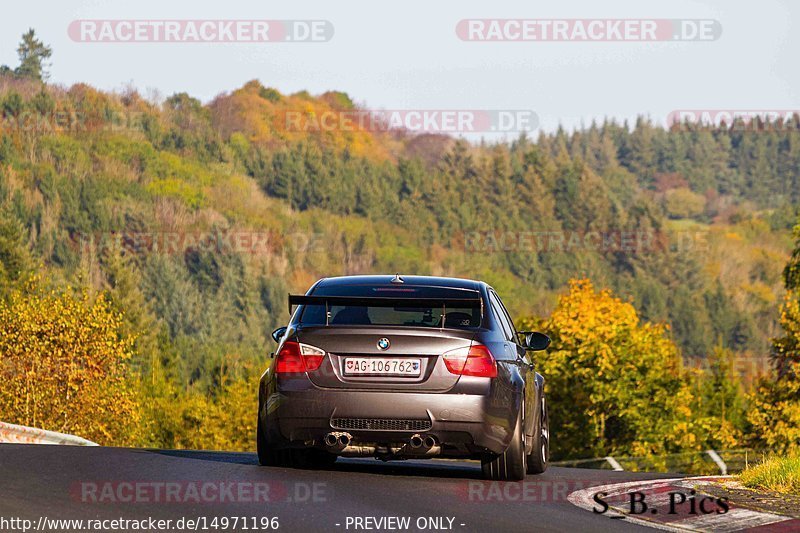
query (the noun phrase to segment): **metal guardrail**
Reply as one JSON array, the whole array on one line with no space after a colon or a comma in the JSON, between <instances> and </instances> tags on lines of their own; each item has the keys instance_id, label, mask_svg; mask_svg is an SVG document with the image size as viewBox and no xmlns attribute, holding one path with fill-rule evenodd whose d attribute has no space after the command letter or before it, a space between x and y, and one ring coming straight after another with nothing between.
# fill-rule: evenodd
<instances>
[{"instance_id":1,"label":"metal guardrail","mask_svg":"<svg viewBox=\"0 0 800 533\"><path fill-rule=\"evenodd\" d=\"M550 462L555 466L636 471L665 472L678 472L702 475L720 474L725 475L735 472L741 472L749 463L753 463L765 455L765 450L742 449L710 450L680 453L651 457L634 457L610 456Z\"/></svg>"},{"instance_id":2,"label":"metal guardrail","mask_svg":"<svg viewBox=\"0 0 800 533\"><path fill-rule=\"evenodd\" d=\"M72 435L66 434L35 428L0 422L0 443L42 444L84 446L98 446L98 444L83 438Z\"/></svg>"}]
</instances>

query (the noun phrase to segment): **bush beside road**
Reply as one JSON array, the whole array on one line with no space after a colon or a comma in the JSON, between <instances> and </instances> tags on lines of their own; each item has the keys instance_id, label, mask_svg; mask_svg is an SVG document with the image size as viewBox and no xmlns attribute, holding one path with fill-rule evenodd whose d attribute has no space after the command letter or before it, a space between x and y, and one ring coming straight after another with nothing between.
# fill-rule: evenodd
<instances>
[{"instance_id":1,"label":"bush beside road","mask_svg":"<svg viewBox=\"0 0 800 533\"><path fill-rule=\"evenodd\" d=\"M740 479L745 486L756 489L763 489L782 493L800 495L800 452L796 451L786 456L775 456L767 458L760 463L742 472Z\"/></svg>"}]
</instances>

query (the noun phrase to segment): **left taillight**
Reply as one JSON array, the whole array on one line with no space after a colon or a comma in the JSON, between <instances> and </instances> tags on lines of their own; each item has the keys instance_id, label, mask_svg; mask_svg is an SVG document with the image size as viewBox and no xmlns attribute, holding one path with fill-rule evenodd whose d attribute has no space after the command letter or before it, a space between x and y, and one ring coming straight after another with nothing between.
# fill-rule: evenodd
<instances>
[{"instance_id":1,"label":"left taillight","mask_svg":"<svg viewBox=\"0 0 800 533\"><path fill-rule=\"evenodd\" d=\"M319 348L294 341L287 341L283 345L277 355L275 365L275 369L276 373L302 373L316 370L320 367L325 356L325 351Z\"/></svg>"}]
</instances>

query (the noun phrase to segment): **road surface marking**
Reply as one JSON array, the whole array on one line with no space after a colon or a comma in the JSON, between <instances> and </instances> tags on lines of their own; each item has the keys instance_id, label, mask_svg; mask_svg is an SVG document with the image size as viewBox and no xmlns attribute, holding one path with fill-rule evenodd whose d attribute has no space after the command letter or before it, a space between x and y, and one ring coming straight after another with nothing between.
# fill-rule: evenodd
<instances>
[{"instance_id":1,"label":"road surface marking","mask_svg":"<svg viewBox=\"0 0 800 533\"><path fill-rule=\"evenodd\" d=\"M704 477L662 479L625 482L592 487L575 491L568 495L568 501L580 508L592 512L597 506L593 496L603 491L608 495L603 499L608 502L609 510L603 515L609 518L622 518L637 525L667 531L679 532L692 531L715 531L730 532L793 520L790 517L735 507L723 514L698 515L672 522L664 522L632 516L621 507L619 503L611 503L608 499L635 491L646 493L672 486L677 490L685 487L687 482L701 482L713 479L719 479L724 476L702 476ZM647 502L664 503L663 496L659 495L655 498L649 498Z\"/></svg>"}]
</instances>

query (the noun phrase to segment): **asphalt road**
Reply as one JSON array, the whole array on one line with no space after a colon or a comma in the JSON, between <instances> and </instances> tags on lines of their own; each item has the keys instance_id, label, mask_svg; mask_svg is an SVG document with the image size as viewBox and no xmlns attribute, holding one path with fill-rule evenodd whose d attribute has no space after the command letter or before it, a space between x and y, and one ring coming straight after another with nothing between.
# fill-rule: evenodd
<instances>
[{"instance_id":1,"label":"asphalt road","mask_svg":"<svg viewBox=\"0 0 800 533\"><path fill-rule=\"evenodd\" d=\"M551 467L544 475L530 476L522 483L482 482L478 463L446 461L412 461L385 463L370 459L340 460L331 470L319 471L259 467L254 453L170 451L111 448L0 444L0 518L46 519L171 519L173 531L177 520L198 520L197 530L222 530L222 517L227 517L227 530L252 531L253 521L260 526L277 516L280 531L419 531L497 532L512 531L629 531L641 528L623 520L613 520L575 507L565 498L569 492L594 485L660 477L646 474ZM408 517L408 529L386 521L390 517ZM75 524L60 531L76 530Z\"/></svg>"}]
</instances>

